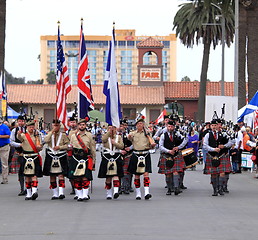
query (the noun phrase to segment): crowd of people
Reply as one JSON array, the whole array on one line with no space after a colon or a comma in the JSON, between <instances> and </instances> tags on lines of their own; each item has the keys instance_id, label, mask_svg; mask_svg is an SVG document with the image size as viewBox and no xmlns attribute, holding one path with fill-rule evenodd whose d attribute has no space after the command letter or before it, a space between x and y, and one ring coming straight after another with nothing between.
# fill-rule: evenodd
<instances>
[{"instance_id":1,"label":"crowd of people","mask_svg":"<svg viewBox=\"0 0 258 240\"><path fill-rule=\"evenodd\" d=\"M66 179L69 179L74 197L78 201L90 200L89 189L93 176L92 171L98 171L97 177L104 180L106 192L106 199L118 199L120 194L129 194L135 191L135 200L149 200L152 196L150 189L150 180L152 171L151 154L158 149L160 153L158 165L158 173L165 175L166 195L179 195L187 188L184 184L184 177L186 169L194 169L199 162L203 161L203 174L210 174L210 180L213 190L212 196L224 195L229 192L228 187L230 173L241 173L242 152L251 152L253 162L257 165L258 149L258 128L252 129L241 122L232 126L226 125L223 119L215 119L200 126L189 120L181 122L171 116L165 116L162 124L157 125L152 122L147 126L143 118L137 119L134 126L129 128L127 120L121 120L119 127L108 125L100 126L100 122L90 123L83 119L69 118L69 131L62 131L60 120L54 119L51 130L40 132L36 127L36 123L33 119L27 121L21 114L11 129L7 122L0 121L0 154L2 170L2 184L8 184L8 174L17 173L20 186L19 196L25 196L25 200L34 200L38 198L38 179L44 176L49 177L52 200L65 199L65 193ZM96 150L101 152L100 167L96 170Z\"/></svg>"}]
</instances>

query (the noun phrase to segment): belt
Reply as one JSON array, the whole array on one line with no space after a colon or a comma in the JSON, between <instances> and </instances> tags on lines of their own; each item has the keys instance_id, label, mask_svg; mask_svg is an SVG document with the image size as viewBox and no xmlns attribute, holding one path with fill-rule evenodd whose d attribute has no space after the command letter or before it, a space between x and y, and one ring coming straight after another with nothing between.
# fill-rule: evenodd
<instances>
[{"instance_id":1,"label":"belt","mask_svg":"<svg viewBox=\"0 0 258 240\"><path fill-rule=\"evenodd\" d=\"M26 154L23 153L24 158L25 157L29 157L38 156L40 154L36 153Z\"/></svg>"},{"instance_id":2,"label":"belt","mask_svg":"<svg viewBox=\"0 0 258 240\"><path fill-rule=\"evenodd\" d=\"M133 151L133 153L138 154L148 154L149 152L149 150L145 150L143 151Z\"/></svg>"}]
</instances>

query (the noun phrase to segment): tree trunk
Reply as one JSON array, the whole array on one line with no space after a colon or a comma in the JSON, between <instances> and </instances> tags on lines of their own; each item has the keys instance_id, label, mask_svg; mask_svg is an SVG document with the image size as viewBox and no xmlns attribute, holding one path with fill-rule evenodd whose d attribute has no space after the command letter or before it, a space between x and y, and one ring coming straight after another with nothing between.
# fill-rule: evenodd
<instances>
[{"instance_id":1,"label":"tree trunk","mask_svg":"<svg viewBox=\"0 0 258 240\"><path fill-rule=\"evenodd\" d=\"M1 0L0 3L0 72L4 70L5 50L5 37L6 19L6 0Z\"/></svg>"},{"instance_id":2,"label":"tree trunk","mask_svg":"<svg viewBox=\"0 0 258 240\"><path fill-rule=\"evenodd\" d=\"M247 11L248 17L248 28L247 32L248 40L247 57L248 87L248 100L250 101L251 99L255 94L258 88L258 66L257 68L258 60L258 43L257 45L258 37L258 7L255 7Z\"/></svg>"},{"instance_id":3,"label":"tree trunk","mask_svg":"<svg viewBox=\"0 0 258 240\"><path fill-rule=\"evenodd\" d=\"M202 66L200 80L199 96L198 103L198 119L197 119L199 123L203 123L205 120L205 107L206 89L207 75L209 62L210 46L211 45L209 41L209 43L204 42L204 48L203 53Z\"/></svg>"},{"instance_id":4,"label":"tree trunk","mask_svg":"<svg viewBox=\"0 0 258 240\"><path fill-rule=\"evenodd\" d=\"M239 109L246 105L246 55L247 53L246 48L247 40L246 42L247 36L247 15L246 17L247 12L245 8L240 4L239 9L239 54L238 75L238 109Z\"/></svg>"}]
</instances>

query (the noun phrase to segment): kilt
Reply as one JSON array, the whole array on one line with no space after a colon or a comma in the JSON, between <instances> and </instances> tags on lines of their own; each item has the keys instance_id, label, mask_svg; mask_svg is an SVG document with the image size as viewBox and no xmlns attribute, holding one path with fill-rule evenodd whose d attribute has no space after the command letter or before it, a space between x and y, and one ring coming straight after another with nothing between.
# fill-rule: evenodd
<instances>
[{"instance_id":1,"label":"kilt","mask_svg":"<svg viewBox=\"0 0 258 240\"><path fill-rule=\"evenodd\" d=\"M102 159L100 165L98 174L98 178L104 178L118 176L118 177L122 177L124 176L123 163L120 153L115 153L113 156L107 153L103 154L102 155ZM117 170L117 174L115 175L107 175L108 162L110 162L107 160L112 158L117 160L114 161L116 162Z\"/></svg>"},{"instance_id":2,"label":"kilt","mask_svg":"<svg viewBox=\"0 0 258 240\"><path fill-rule=\"evenodd\" d=\"M221 164L217 167L212 167L211 163L212 157L209 153L207 153L206 158L206 162L204 170L204 174L216 174L225 173L229 173L233 170L232 169L230 161L229 154L223 155L220 159L219 157L220 163Z\"/></svg>"},{"instance_id":3,"label":"kilt","mask_svg":"<svg viewBox=\"0 0 258 240\"><path fill-rule=\"evenodd\" d=\"M131 154L127 154L129 155L124 155L123 158L123 167L124 175L126 175L130 174L128 171L129 161L130 163Z\"/></svg>"},{"instance_id":4,"label":"kilt","mask_svg":"<svg viewBox=\"0 0 258 240\"><path fill-rule=\"evenodd\" d=\"M26 158L25 160L24 156L20 156L19 160L20 159L21 160L19 172L20 175L24 175L26 177L31 177L35 176L39 177L43 177L42 168L39 157L37 156L35 160L34 159L35 169L35 174L31 175L33 174L24 174L24 170L26 162ZM34 155L34 152L33 153Z\"/></svg>"},{"instance_id":5,"label":"kilt","mask_svg":"<svg viewBox=\"0 0 258 240\"><path fill-rule=\"evenodd\" d=\"M129 165L128 168L128 172L132 174L139 175L143 175L139 173L136 173L138 161L138 156L144 156L145 158L145 172L152 173L151 160L150 154L149 152L146 156L146 154L137 154L133 153L130 159Z\"/></svg>"},{"instance_id":6,"label":"kilt","mask_svg":"<svg viewBox=\"0 0 258 240\"><path fill-rule=\"evenodd\" d=\"M59 159L61 165L62 171L63 172L57 173L52 173L50 172L52 163L52 158L49 154L47 149L46 154L46 156L43 168L43 175L48 176L56 176L61 174L62 175L67 176L68 168L67 153L64 157L64 153L57 154L57 156L63 156L60 158Z\"/></svg>"},{"instance_id":7,"label":"kilt","mask_svg":"<svg viewBox=\"0 0 258 240\"><path fill-rule=\"evenodd\" d=\"M166 163L167 159L165 154L163 153L161 154L158 165L159 168L158 173L161 174L169 174L177 172L183 172L186 166L185 167L185 163L181 152L180 150L178 154L175 158L174 156L174 166L171 168L167 168Z\"/></svg>"},{"instance_id":8,"label":"kilt","mask_svg":"<svg viewBox=\"0 0 258 240\"><path fill-rule=\"evenodd\" d=\"M21 162L21 157L19 152L15 151L13 155L11 160L10 169L9 173L14 174L19 173L20 166Z\"/></svg>"},{"instance_id":9,"label":"kilt","mask_svg":"<svg viewBox=\"0 0 258 240\"><path fill-rule=\"evenodd\" d=\"M84 177L88 179L89 181L93 180L92 171L93 170L88 169L88 161L86 161L86 168L84 174L85 175L79 176L74 176L74 173L78 164L78 161L76 160L86 160L89 158L86 156L77 155L73 154L73 156L68 157L68 173L67 175L69 179L84 178Z\"/></svg>"}]
</instances>

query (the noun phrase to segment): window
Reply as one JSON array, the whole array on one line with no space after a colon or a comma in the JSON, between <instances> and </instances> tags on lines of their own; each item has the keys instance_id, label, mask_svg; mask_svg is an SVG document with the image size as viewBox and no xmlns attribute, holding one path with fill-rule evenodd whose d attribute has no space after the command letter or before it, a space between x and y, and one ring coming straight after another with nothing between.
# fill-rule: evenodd
<instances>
[{"instance_id":1,"label":"window","mask_svg":"<svg viewBox=\"0 0 258 240\"><path fill-rule=\"evenodd\" d=\"M56 50L50 50L50 56L56 56Z\"/></svg>"},{"instance_id":2,"label":"window","mask_svg":"<svg viewBox=\"0 0 258 240\"><path fill-rule=\"evenodd\" d=\"M123 111L123 118L127 117L129 119L134 120L136 117L136 108L123 108L122 113Z\"/></svg>"},{"instance_id":3,"label":"window","mask_svg":"<svg viewBox=\"0 0 258 240\"><path fill-rule=\"evenodd\" d=\"M65 47L68 48L79 48L79 41L65 41Z\"/></svg>"},{"instance_id":4,"label":"window","mask_svg":"<svg viewBox=\"0 0 258 240\"><path fill-rule=\"evenodd\" d=\"M48 48L55 48L55 41L49 41L51 40L47 41L47 44Z\"/></svg>"},{"instance_id":5,"label":"window","mask_svg":"<svg viewBox=\"0 0 258 240\"><path fill-rule=\"evenodd\" d=\"M169 48L170 46L170 41L163 41L162 44L163 42L164 48Z\"/></svg>"}]
</instances>

